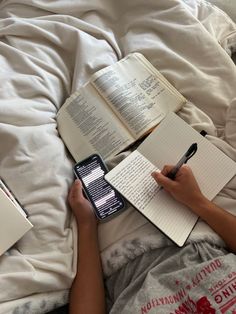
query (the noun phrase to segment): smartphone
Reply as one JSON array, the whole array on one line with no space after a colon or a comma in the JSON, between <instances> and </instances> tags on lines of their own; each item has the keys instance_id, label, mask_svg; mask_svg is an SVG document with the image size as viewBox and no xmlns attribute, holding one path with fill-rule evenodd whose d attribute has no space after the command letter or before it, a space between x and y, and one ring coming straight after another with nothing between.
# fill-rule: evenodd
<instances>
[{"instance_id":1,"label":"smartphone","mask_svg":"<svg viewBox=\"0 0 236 314\"><path fill-rule=\"evenodd\" d=\"M94 154L78 163L74 166L74 172L77 178L81 180L83 187L84 192L86 197L92 204L96 215L98 219L103 221L113 217L117 214L121 212L125 207L125 203L121 195L106 181L104 177L108 170L100 155Z\"/></svg>"}]
</instances>

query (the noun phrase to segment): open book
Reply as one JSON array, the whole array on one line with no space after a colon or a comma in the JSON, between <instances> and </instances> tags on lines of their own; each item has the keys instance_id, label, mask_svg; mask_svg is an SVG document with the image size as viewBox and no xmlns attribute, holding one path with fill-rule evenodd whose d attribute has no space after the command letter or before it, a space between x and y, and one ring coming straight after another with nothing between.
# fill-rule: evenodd
<instances>
[{"instance_id":1,"label":"open book","mask_svg":"<svg viewBox=\"0 0 236 314\"><path fill-rule=\"evenodd\" d=\"M162 169L165 164L176 164L185 153L193 142L197 143L198 149L195 155L190 159L188 163L194 174L203 194L211 201L226 184L236 173L236 163L183 120L173 113L170 113L160 124L143 142L139 147L107 174L105 175L105 179L119 191L133 206L179 246L184 244L197 221L198 217L185 206L174 200L169 194L159 187L151 175L153 171Z\"/></svg>"},{"instance_id":2,"label":"open book","mask_svg":"<svg viewBox=\"0 0 236 314\"><path fill-rule=\"evenodd\" d=\"M182 107L186 100L164 77L144 56L139 53L133 53L118 62L99 71L93 74L89 82L87 83L71 96L60 109L57 116L58 130L67 147L75 160L79 161L94 153L98 153L105 159L119 153L140 138L151 131L169 112L177 111Z\"/></svg>"},{"instance_id":3,"label":"open book","mask_svg":"<svg viewBox=\"0 0 236 314\"><path fill-rule=\"evenodd\" d=\"M24 209L21 206L4 182L0 178L0 256L8 249L23 236L26 232L30 230L33 226L27 218L28 216Z\"/></svg>"}]
</instances>

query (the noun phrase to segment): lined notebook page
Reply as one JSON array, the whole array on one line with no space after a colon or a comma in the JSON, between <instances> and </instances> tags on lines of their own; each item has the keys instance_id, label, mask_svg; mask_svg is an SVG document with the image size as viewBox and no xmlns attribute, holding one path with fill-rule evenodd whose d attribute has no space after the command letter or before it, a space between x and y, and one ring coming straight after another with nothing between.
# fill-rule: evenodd
<instances>
[{"instance_id":1,"label":"lined notebook page","mask_svg":"<svg viewBox=\"0 0 236 314\"><path fill-rule=\"evenodd\" d=\"M138 151L148 159L148 160L161 169L167 164L171 164L175 165L187 150L192 143L196 142L198 146L198 149L196 153L188 162L195 176L203 194L209 199L212 200L227 183L236 173L236 163L208 140L195 130L183 120L173 113L170 113L154 131L146 139L138 148Z\"/></svg>"},{"instance_id":2,"label":"lined notebook page","mask_svg":"<svg viewBox=\"0 0 236 314\"><path fill-rule=\"evenodd\" d=\"M105 176L106 180L112 184L134 207L177 244L182 246L196 222L198 217L184 206L177 202L158 186L155 180L151 177L151 173L158 169L136 150L127 157Z\"/></svg>"},{"instance_id":3,"label":"lined notebook page","mask_svg":"<svg viewBox=\"0 0 236 314\"><path fill-rule=\"evenodd\" d=\"M168 193L161 189L158 194L153 199L143 212L144 215L155 225L173 241L179 246L183 246L183 245L191 232L197 221L198 217L192 211L182 204L174 200Z\"/></svg>"},{"instance_id":4,"label":"lined notebook page","mask_svg":"<svg viewBox=\"0 0 236 314\"><path fill-rule=\"evenodd\" d=\"M159 188L155 181L151 176L152 171L159 170L143 156L137 151L135 151L132 153L107 174L105 175L105 179L108 181L132 204L141 211L144 211L149 204L158 192Z\"/></svg>"},{"instance_id":5,"label":"lined notebook page","mask_svg":"<svg viewBox=\"0 0 236 314\"><path fill-rule=\"evenodd\" d=\"M186 240L194 226L198 217L185 206L176 201L167 193L163 190L159 190L158 186L151 176L151 172L155 169L162 169L165 164L176 164L193 142L197 142L198 146L197 152L188 163L194 174L204 195L209 199L213 199L217 194L236 173L236 163L228 157L174 113L170 113L161 123L156 130L152 132L138 148L138 150L132 153L117 166L108 173L105 177L123 196L147 218L178 245L182 246Z\"/></svg>"}]
</instances>

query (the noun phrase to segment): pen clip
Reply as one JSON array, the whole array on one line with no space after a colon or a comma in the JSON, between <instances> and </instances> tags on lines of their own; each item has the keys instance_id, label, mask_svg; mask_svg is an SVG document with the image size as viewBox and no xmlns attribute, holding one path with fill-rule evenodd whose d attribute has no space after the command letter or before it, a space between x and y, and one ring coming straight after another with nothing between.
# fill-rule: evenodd
<instances>
[{"instance_id":1,"label":"pen clip","mask_svg":"<svg viewBox=\"0 0 236 314\"><path fill-rule=\"evenodd\" d=\"M167 175L168 178L173 179L174 179L181 166L186 163L187 163L188 160L196 153L197 149L197 143L193 143L189 148L182 158L179 161L176 165Z\"/></svg>"},{"instance_id":2,"label":"pen clip","mask_svg":"<svg viewBox=\"0 0 236 314\"><path fill-rule=\"evenodd\" d=\"M185 162L186 164L188 160L192 157L193 157L197 150L197 143L193 143L190 147L185 156L186 156L186 160Z\"/></svg>"}]
</instances>

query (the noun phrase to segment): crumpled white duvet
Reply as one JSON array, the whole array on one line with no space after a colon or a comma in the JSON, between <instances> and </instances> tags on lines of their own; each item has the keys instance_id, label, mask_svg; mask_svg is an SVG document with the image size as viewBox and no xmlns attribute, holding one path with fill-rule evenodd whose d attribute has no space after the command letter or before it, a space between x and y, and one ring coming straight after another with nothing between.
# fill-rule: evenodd
<instances>
[{"instance_id":1,"label":"crumpled white duvet","mask_svg":"<svg viewBox=\"0 0 236 314\"><path fill-rule=\"evenodd\" d=\"M0 175L9 185L30 214L30 219L34 226L15 246L0 258L0 313L43 313L67 301L67 293L75 274L76 264L76 226L66 201L68 191L73 179L72 168L73 162L57 132L56 113L67 97L88 80L91 74L103 67L111 64L131 52L137 51L143 53L162 73L190 102L179 112L180 116L198 130L205 129L208 133L208 139L236 161L236 70L230 54L236 49L236 28L234 23L221 11L202 1L154 0L119 1L113 0L81 0L75 1L57 0L1 0L0 5ZM170 245L169 241L133 209L129 209L121 215L100 227L99 234L105 275L109 275L128 260L148 249L164 245ZM236 178L234 178L215 199L218 204L231 211L236 211ZM201 220L194 230L189 241L205 239L219 243L220 239ZM115 164L123 155L111 161L110 165Z\"/></svg>"}]
</instances>

